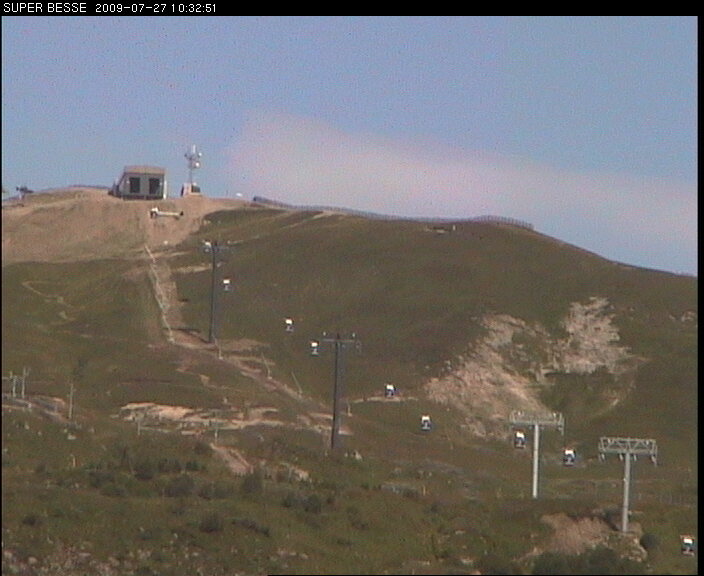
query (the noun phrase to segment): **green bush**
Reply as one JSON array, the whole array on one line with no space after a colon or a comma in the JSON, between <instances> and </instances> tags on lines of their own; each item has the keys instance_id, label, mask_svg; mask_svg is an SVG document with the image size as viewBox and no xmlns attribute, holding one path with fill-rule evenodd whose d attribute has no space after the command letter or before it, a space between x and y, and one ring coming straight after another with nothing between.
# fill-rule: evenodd
<instances>
[{"instance_id":1,"label":"green bush","mask_svg":"<svg viewBox=\"0 0 704 576\"><path fill-rule=\"evenodd\" d=\"M211 455L212 451L211 447L205 442L201 441L197 441L194 446L194 452L199 455Z\"/></svg>"},{"instance_id":2,"label":"green bush","mask_svg":"<svg viewBox=\"0 0 704 576\"><path fill-rule=\"evenodd\" d=\"M498 555L490 553L482 557L479 561L477 567L482 574L491 575L507 575L520 574L521 572L516 568L515 564L508 559Z\"/></svg>"},{"instance_id":3,"label":"green bush","mask_svg":"<svg viewBox=\"0 0 704 576\"><path fill-rule=\"evenodd\" d=\"M287 508L293 508L299 503L299 499L296 494L292 491L288 491L282 500L281 505Z\"/></svg>"},{"instance_id":4,"label":"green bush","mask_svg":"<svg viewBox=\"0 0 704 576\"><path fill-rule=\"evenodd\" d=\"M142 458L136 462L133 468L133 473L136 478L140 480L152 480L156 473L157 468L151 460L146 458Z\"/></svg>"},{"instance_id":5,"label":"green bush","mask_svg":"<svg viewBox=\"0 0 704 576\"><path fill-rule=\"evenodd\" d=\"M165 495L171 497L183 497L190 496L194 490L195 484L194 480L189 475L183 474L170 479L165 488Z\"/></svg>"},{"instance_id":6,"label":"green bush","mask_svg":"<svg viewBox=\"0 0 704 576\"><path fill-rule=\"evenodd\" d=\"M237 518L232 521L234 525L244 528L267 537L270 537L270 527L262 525L251 519L247 518Z\"/></svg>"},{"instance_id":7,"label":"green bush","mask_svg":"<svg viewBox=\"0 0 704 576\"><path fill-rule=\"evenodd\" d=\"M188 471L201 471L205 470L205 465L195 460L188 460L185 465L185 469Z\"/></svg>"},{"instance_id":8,"label":"green bush","mask_svg":"<svg viewBox=\"0 0 704 576\"><path fill-rule=\"evenodd\" d=\"M199 529L203 532L208 533L218 532L222 531L223 527L223 520L220 514L216 512L207 514L202 517L199 525Z\"/></svg>"},{"instance_id":9,"label":"green bush","mask_svg":"<svg viewBox=\"0 0 704 576\"><path fill-rule=\"evenodd\" d=\"M113 482L109 482L102 486L100 492L102 495L112 497L123 497L127 495L127 491L125 487L119 484Z\"/></svg>"},{"instance_id":10,"label":"green bush","mask_svg":"<svg viewBox=\"0 0 704 576\"><path fill-rule=\"evenodd\" d=\"M32 527L36 527L42 524L42 520L40 516L34 513L29 513L22 518L22 524L28 526Z\"/></svg>"},{"instance_id":11,"label":"green bush","mask_svg":"<svg viewBox=\"0 0 704 576\"><path fill-rule=\"evenodd\" d=\"M217 499L223 499L232 496L233 492L233 488L231 484L219 481L217 482L210 482L203 485L198 492L198 496L206 500Z\"/></svg>"},{"instance_id":12,"label":"green bush","mask_svg":"<svg viewBox=\"0 0 704 576\"><path fill-rule=\"evenodd\" d=\"M103 470L90 470L88 473L88 481L90 486L94 488L99 488L108 483L111 483L115 481L115 474L113 471Z\"/></svg>"},{"instance_id":13,"label":"green bush","mask_svg":"<svg viewBox=\"0 0 704 576\"><path fill-rule=\"evenodd\" d=\"M612 575L627 574L631 575L644 574L644 568L641 563L619 556L614 550L601 546L579 555L573 556L547 552L537 557L533 566L532 575L549 575L564 574L587 575L591 574Z\"/></svg>"},{"instance_id":14,"label":"green bush","mask_svg":"<svg viewBox=\"0 0 704 576\"><path fill-rule=\"evenodd\" d=\"M533 566L532 574L537 575L559 575L572 573L570 566L570 557L558 553L546 552L537 557Z\"/></svg>"},{"instance_id":15,"label":"green bush","mask_svg":"<svg viewBox=\"0 0 704 576\"><path fill-rule=\"evenodd\" d=\"M651 533L647 532L642 535L640 539L640 544L647 552L651 552L659 546L660 542L658 537Z\"/></svg>"},{"instance_id":16,"label":"green bush","mask_svg":"<svg viewBox=\"0 0 704 576\"><path fill-rule=\"evenodd\" d=\"M157 468L160 473L182 473L183 468L179 460L173 459L162 458L158 463Z\"/></svg>"},{"instance_id":17,"label":"green bush","mask_svg":"<svg viewBox=\"0 0 704 576\"><path fill-rule=\"evenodd\" d=\"M316 494L311 494L304 499L302 503L304 511L311 513L318 514L322 511L322 501L320 497Z\"/></svg>"},{"instance_id":18,"label":"green bush","mask_svg":"<svg viewBox=\"0 0 704 576\"><path fill-rule=\"evenodd\" d=\"M263 474L261 470L257 469L244 477L242 481L241 488L242 493L247 496L257 496L263 492Z\"/></svg>"}]
</instances>

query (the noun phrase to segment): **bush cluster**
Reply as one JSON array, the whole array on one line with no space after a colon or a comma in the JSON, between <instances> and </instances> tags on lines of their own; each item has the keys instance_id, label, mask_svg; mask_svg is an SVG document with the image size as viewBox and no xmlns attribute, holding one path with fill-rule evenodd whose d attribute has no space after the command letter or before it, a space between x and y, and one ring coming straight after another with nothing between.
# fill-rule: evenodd
<instances>
[{"instance_id":1,"label":"bush cluster","mask_svg":"<svg viewBox=\"0 0 704 576\"><path fill-rule=\"evenodd\" d=\"M599 574L604 575L633 574L632 575L644 574L644 568L641 563L621 557L612 549L601 546L575 556L566 555L557 553L547 552L537 557L533 566L532 575L568 575L572 574L579 575Z\"/></svg>"},{"instance_id":2,"label":"bush cluster","mask_svg":"<svg viewBox=\"0 0 704 576\"><path fill-rule=\"evenodd\" d=\"M176 476L170 479L168 483L166 484L164 492L167 497L185 497L191 495L195 487L195 482L192 477L186 474L181 474L183 475Z\"/></svg>"},{"instance_id":3,"label":"bush cluster","mask_svg":"<svg viewBox=\"0 0 704 576\"><path fill-rule=\"evenodd\" d=\"M218 512L213 512L203 516L200 521L199 528L202 532L209 533L219 532L222 531L224 523L222 516Z\"/></svg>"},{"instance_id":4,"label":"bush cluster","mask_svg":"<svg viewBox=\"0 0 704 576\"><path fill-rule=\"evenodd\" d=\"M314 514L318 514L322 512L323 504L323 500L318 494L314 493L305 496L299 495L292 491L288 491L282 500L281 505L287 508L300 508L306 512Z\"/></svg>"}]
</instances>

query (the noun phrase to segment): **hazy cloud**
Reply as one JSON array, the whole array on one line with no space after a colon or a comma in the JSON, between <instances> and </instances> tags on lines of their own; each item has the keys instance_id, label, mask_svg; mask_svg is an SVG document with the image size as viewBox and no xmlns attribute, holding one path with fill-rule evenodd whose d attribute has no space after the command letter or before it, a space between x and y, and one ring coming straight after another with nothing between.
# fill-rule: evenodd
<instances>
[{"instance_id":1,"label":"hazy cloud","mask_svg":"<svg viewBox=\"0 0 704 576\"><path fill-rule=\"evenodd\" d=\"M260 195L294 204L310 205L323 204L403 216L469 218L488 214L511 217L530 222L539 231L595 252L605 257L636 265L696 273L697 219L696 184L655 180L626 175L582 173L538 165L524 159L492 155L485 152L453 148L419 138L403 142L367 133L348 133L312 119L259 112L251 115L230 150L230 169L234 188L248 196Z\"/></svg>"}]
</instances>

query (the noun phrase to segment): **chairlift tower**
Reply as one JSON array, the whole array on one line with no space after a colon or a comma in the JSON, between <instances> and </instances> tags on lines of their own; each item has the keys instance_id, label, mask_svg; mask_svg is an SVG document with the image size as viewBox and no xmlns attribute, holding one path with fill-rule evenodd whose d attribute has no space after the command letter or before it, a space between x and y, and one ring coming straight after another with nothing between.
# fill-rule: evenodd
<instances>
[{"instance_id":1,"label":"chairlift tower","mask_svg":"<svg viewBox=\"0 0 704 576\"><path fill-rule=\"evenodd\" d=\"M339 332L332 336L323 331L322 339L311 341L311 356L319 356L321 344L331 344L335 352L334 373L333 403L332 418L331 443L331 452L335 452L339 445L340 425L341 416L340 413L340 406L343 393L344 355L347 350L352 348L359 352L361 349L361 341L357 339L355 332L348 337L342 336Z\"/></svg>"},{"instance_id":2,"label":"chairlift tower","mask_svg":"<svg viewBox=\"0 0 704 576\"><path fill-rule=\"evenodd\" d=\"M604 460L607 454L617 454L624 462L623 497L621 531L625 533L628 529L630 487L631 465L631 460L635 461L638 455L643 455L648 456L653 464L657 466L657 444L655 440L651 439L608 437L601 437L599 441L598 450L600 459Z\"/></svg>"},{"instance_id":3,"label":"chairlift tower","mask_svg":"<svg viewBox=\"0 0 704 576\"><path fill-rule=\"evenodd\" d=\"M533 429L533 459L532 498L537 500L538 494L539 454L539 449L540 427L546 427L557 428L563 436L564 434L564 418L562 414L558 412L546 413L531 413L513 410L510 415L510 423L514 426L531 426Z\"/></svg>"},{"instance_id":4,"label":"chairlift tower","mask_svg":"<svg viewBox=\"0 0 704 576\"><path fill-rule=\"evenodd\" d=\"M217 241L205 241L203 244L203 251L211 256L211 280L210 303L210 313L209 334L208 343L215 343L217 337L216 322L217 316L216 312L217 302L217 269L222 263L219 259L219 255L228 253L231 247L227 245L221 245ZM222 287L224 291L231 291L231 280L226 278L222 280Z\"/></svg>"}]
</instances>

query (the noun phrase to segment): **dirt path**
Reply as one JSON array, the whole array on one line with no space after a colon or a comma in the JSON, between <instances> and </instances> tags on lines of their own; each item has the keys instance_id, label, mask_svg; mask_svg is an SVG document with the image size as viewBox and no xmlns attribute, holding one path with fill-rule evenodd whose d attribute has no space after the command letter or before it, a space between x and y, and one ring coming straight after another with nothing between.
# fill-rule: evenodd
<instances>
[{"instance_id":1,"label":"dirt path","mask_svg":"<svg viewBox=\"0 0 704 576\"><path fill-rule=\"evenodd\" d=\"M234 475L239 476L245 475L251 473L254 468L244 457L241 452L231 447L220 446L212 442L210 445L214 452L223 460Z\"/></svg>"}]
</instances>

